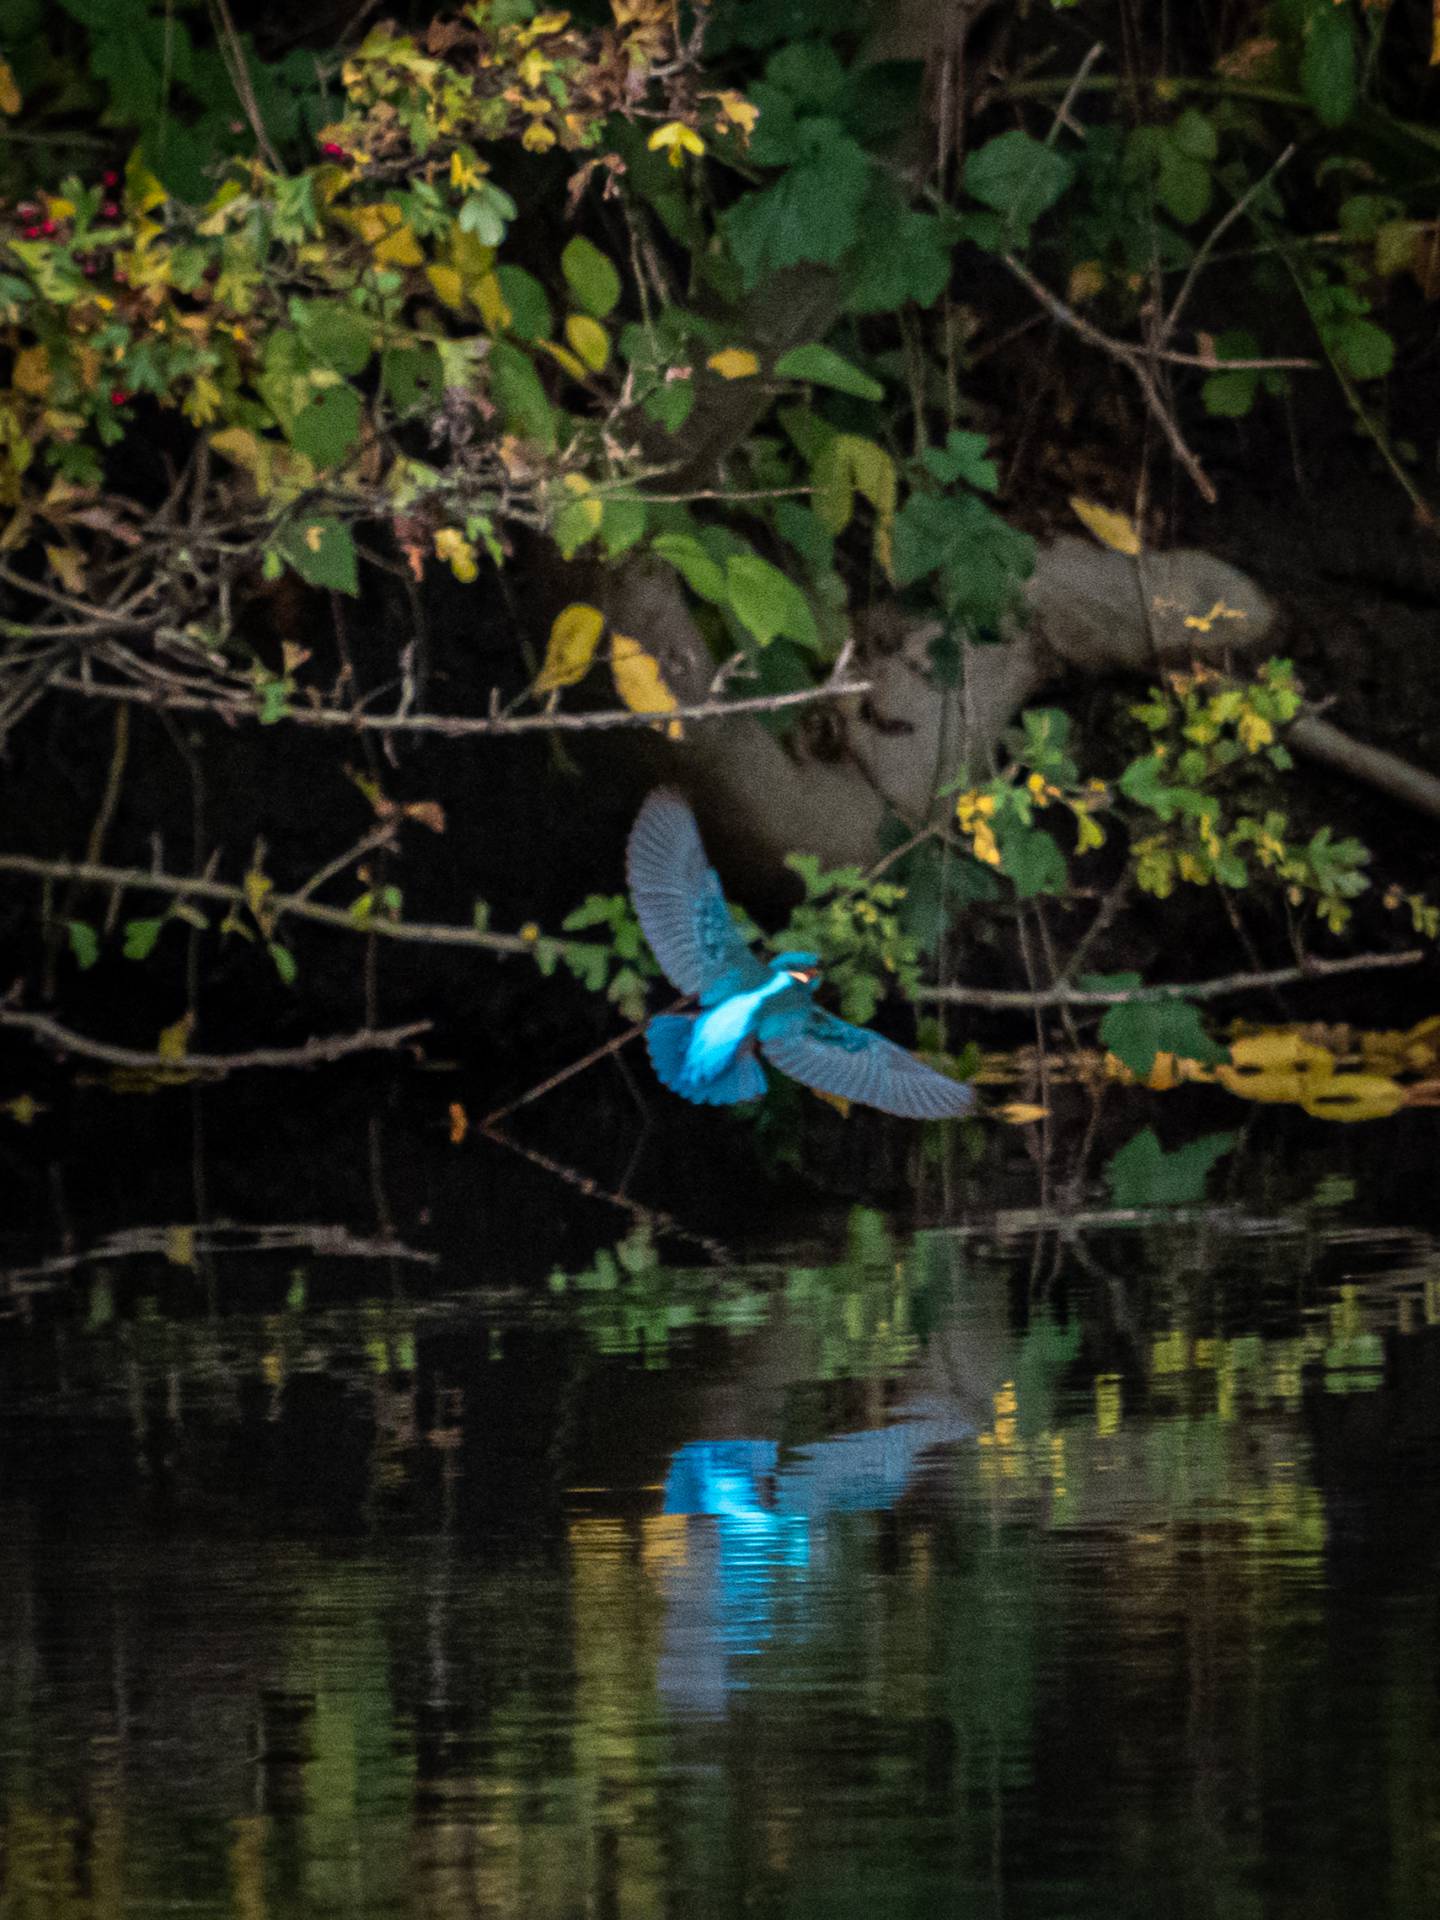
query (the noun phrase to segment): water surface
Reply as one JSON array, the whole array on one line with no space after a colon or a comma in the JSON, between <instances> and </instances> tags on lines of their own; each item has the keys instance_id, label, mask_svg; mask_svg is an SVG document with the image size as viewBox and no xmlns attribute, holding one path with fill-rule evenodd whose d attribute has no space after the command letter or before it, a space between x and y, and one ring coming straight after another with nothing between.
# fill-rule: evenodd
<instances>
[{"instance_id":1,"label":"water surface","mask_svg":"<svg viewBox=\"0 0 1440 1920\"><path fill-rule=\"evenodd\" d=\"M1425 1225L1364 1219L1324 1185L1280 1205L1056 1210L1035 1204L914 1233L877 1211L838 1208L726 1265L678 1265L638 1229L581 1258L499 1284L471 1260L403 1261L305 1238L269 1247L172 1225L11 1285L0 1321L0 1917L161 1915L690 1916L1343 1916L1440 1912L1440 1717L1436 1526L1440 1497L1440 1248Z\"/></svg>"}]
</instances>

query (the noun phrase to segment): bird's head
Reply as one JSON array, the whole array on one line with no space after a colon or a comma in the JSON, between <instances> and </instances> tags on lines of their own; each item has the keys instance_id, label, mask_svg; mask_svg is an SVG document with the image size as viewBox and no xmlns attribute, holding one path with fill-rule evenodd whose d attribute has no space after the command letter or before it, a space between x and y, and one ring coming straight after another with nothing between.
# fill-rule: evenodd
<instances>
[{"instance_id":1,"label":"bird's head","mask_svg":"<svg viewBox=\"0 0 1440 1920\"><path fill-rule=\"evenodd\" d=\"M800 951L788 951L775 956L768 965L772 976L788 975L791 981L802 987L813 988L819 980L821 968L819 956L813 953Z\"/></svg>"}]
</instances>

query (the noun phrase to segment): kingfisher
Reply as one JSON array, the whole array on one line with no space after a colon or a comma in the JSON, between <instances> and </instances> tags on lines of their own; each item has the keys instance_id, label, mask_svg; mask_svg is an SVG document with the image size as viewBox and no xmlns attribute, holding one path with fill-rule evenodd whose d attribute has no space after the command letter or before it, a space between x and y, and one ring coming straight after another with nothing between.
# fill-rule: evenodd
<instances>
[{"instance_id":1,"label":"kingfisher","mask_svg":"<svg viewBox=\"0 0 1440 1920\"><path fill-rule=\"evenodd\" d=\"M897 1117L924 1119L959 1117L974 1107L973 1090L931 1068L903 1047L824 1011L813 999L821 978L820 956L806 951L784 951L765 963L754 954L733 921L718 875L707 859L695 817L679 792L665 786L649 793L627 842L627 873L630 892L643 931L666 976L680 991L699 997L699 1013L655 1015L645 1028L649 1055L662 1084L695 1103L725 1105L760 1097L768 1084L758 1054L786 1074L821 1093L872 1106Z\"/></svg>"}]
</instances>

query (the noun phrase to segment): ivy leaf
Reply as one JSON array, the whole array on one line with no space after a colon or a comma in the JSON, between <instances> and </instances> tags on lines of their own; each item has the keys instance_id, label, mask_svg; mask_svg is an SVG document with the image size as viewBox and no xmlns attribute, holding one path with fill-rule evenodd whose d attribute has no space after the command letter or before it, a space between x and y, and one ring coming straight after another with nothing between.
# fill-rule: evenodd
<instances>
[{"instance_id":1,"label":"ivy leaf","mask_svg":"<svg viewBox=\"0 0 1440 1920\"><path fill-rule=\"evenodd\" d=\"M620 275L608 257L583 236L577 235L567 243L560 257L561 271L578 305L597 321L606 318L619 301L621 289Z\"/></svg>"},{"instance_id":2,"label":"ivy leaf","mask_svg":"<svg viewBox=\"0 0 1440 1920\"><path fill-rule=\"evenodd\" d=\"M884 386L820 343L810 343L791 349L775 362L775 372L783 378L800 380L831 388L865 400L879 401L884 398Z\"/></svg>"},{"instance_id":3,"label":"ivy leaf","mask_svg":"<svg viewBox=\"0 0 1440 1920\"><path fill-rule=\"evenodd\" d=\"M301 516L287 526L277 544L277 549L283 558L307 584L358 595L358 575L354 543L349 529L332 516Z\"/></svg>"},{"instance_id":4,"label":"ivy leaf","mask_svg":"<svg viewBox=\"0 0 1440 1920\"><path fill-rule=\"evenodd\" d=\"M755 553L732 555L725 564L726 599L740 621L762 647L782 633L805 646L817 647L819 638L811 608L800 588L776 567Z\"/></svg>"},{"instance_id":5,"label":"ivy leaf","mask_svg":"<svg viewBox=\"0 0 1440 1920\"><path fill-rule=\"evenodd\" d=\"M864 239L847 260L844 275L845 311L856 314L891 311L912 301L925 308L939 298L949 280L954 227L948 218L907 208L887 181L882 191L869 195L859 223Z\"/></svg>"},{"instance_id":6,"label":"ivy leaf","mask_svg":"<svg viewBox=\"0 0 1440 1920\"><path fill-rule=\"evenodd\" d=\"M963 482L980 491L994 493L998 486L998 467L988 456L988 439L982 434L952 430L943 449L928 448L921 455L921 463L943 486Z\"/></svg>"},{"instance_id":7,"label":"ivy leaf","mask_svg":"<svg viewBox=\"0 0 1440 1920\"><path fill-rule=\"evenodd\" d=\"M773 185L741 197L722 217L721 223L747 288L753 288L770 273L811 260L833 265L858 238L860 210L869 188L872 163L835 120L816 118L802 122L798 156Z\"/></svg>"},{"instance_id":8,"label":"ivy leaf","mask_svg":"<svg viewBox=\"0 0 1440 1920\"><path fill-rule=\"evenodd\" d=\"M1013 129L991 139L969 156L964 167L964 187L975 199L1005 217L1012 243L1024 243L1034 222L1058 200L1074 179L1075 167L1069 159L1020 130Z\"/></svg>"},{"instance_id":9,"label":"ivy leaf","mask_svg":"<svg viewBox=\"0 0 1440 1920\"><path fill-rule=\"evenodd\" d=\"M1170 1053L1208 1065L1223 1065L1230 1059L1229 1050L1215 1043L1205 1031L1196 1008L1180 998L1133 1001L1109 1007L1100 1025L1100 1037L1104 1045L1137 1077L1147 1079L1159 1053Z\"/></svg>"},{"instance_id":10,"label":"ivy leaf","mask_svg":"<svg viewBox=\"0 0 1440 1920\"><path fill-rule=\"evenodd\" d=\"M1145 1128L1116 1153L1107 1164L1105 1171L1112 1206L1125 1209L1148 1206L1189 1206L1202 1202L1210 1169L1239 1142L1239 1134L1232 1132L1208 1134L1172 1152L1165 1151L1153 1129Z\"/></svg>"}]
</instances>

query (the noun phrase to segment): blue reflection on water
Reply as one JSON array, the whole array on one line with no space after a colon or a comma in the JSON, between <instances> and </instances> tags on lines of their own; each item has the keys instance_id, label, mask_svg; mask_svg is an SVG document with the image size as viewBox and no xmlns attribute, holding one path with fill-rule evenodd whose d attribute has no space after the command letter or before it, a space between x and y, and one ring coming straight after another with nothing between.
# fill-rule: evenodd
<instances>
[{"instance_id":1,"label":"blue reflection on water","mask_svg":"<svg viewBox=\"0 0 1440 1920\"><path fill-rule=\"evenodd\" d=\"M782 1634L804 1638L809 1584L824 1565L827 1527L833 1515L886 1510L896 1504L913 1480L923 1455L974 1436L975 1427L938 1399L911 1402L896 1423L788 1450L782 1465L779 1442L757 1438L686 1442L672 1455L664 1490L664 1513L709 1521L690 1528L684 1562L666 1571L667 1612L659 1676L660 1693L674 1709L707 1715L722 1712L727 1692L747 1683L735 1664Z\"/></svg>"}]
</instances>

